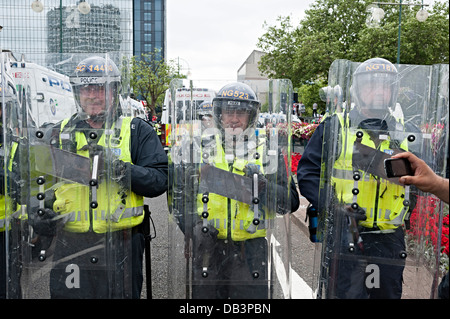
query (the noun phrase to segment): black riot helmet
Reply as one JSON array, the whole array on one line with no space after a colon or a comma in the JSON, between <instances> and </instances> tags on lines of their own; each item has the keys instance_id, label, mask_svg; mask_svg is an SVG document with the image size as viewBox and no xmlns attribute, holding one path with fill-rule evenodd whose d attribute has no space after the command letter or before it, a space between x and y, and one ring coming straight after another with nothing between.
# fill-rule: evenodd
<instances>
[{"instance_id":1,"label":"black riot helmet","mask_svg":"<svg viewBox=\"0 0 450 319\"><path fill-rule=\"evenodd\" d=\"M201 120L202 117L205 116L213 116L213 106L212 102L206 101L200 104L197 109L197 118Z\"/></svg>"},{"instance_id":2,"label":"black riot helmet","mask_svg":"<svg viewBox=\"0 0 450 319\"><path fill-rule=\"evenodd\" d=\"M197 108L196 112L197 112L196 116L198 120L201 120L202 125L202 129L204 129L209 128L214 126L213 115L213 105L211 101L205 101L200 104Z\"/></svg>"},{"instance_id":3,"label":"black riot helmet","mask_svg":"<svg viewBox=\"0 0 450 319\"><path fill-rule=\"evenodd\" d=\"M253 127L255 127L260 108L260 102L258 101L254 92L247 84L239 82L235 82L226 85L220 89L217 95L213 100L213 108L214 118L218 128L222 128L222 115L224 111L229 111L244 112L250 115L246 129Z\"/></svg>"},{"instance_id":4,"label":"black riot helmet","mask_svg":"<svg viewBox=\"0 0 450 319\"><path fill-rule=\"evenodd\" d=\"M355 104L359 111L370 110L373 114L377 114L381 116L388 113L388 108L395 108L398 92L398 73L397 69L392 63L385 59L381 58L372 58L360 64L355 71L353 75L352 92ZM372 98L367 97L374 92L378 93ZM385 98L382 97L384 93Z\"/></svg>"},{"instance_id":5,"label":"black riot helmet","mask_svg":"<svg viewBox=\"0 0 450 319\"><path fill-rule=\"evenodd\" d=\"M120 112L120 108L118 107L119 101L120 82L121 80L120 73L116 65L112 60L97 56L93 56L83 60L78 64L74 73L70 77L70 81L74 94L75 99L83 114L84 111L80 101L80 91L82 88L91 87L95 90L95 87L104 87L105 94L111 94L113 100L104 99L110 103L108 103L111 109L105 110L103 115L99 115L99 120L103 120L109 111L116 114Z\"/></svg>"}]
</instances>

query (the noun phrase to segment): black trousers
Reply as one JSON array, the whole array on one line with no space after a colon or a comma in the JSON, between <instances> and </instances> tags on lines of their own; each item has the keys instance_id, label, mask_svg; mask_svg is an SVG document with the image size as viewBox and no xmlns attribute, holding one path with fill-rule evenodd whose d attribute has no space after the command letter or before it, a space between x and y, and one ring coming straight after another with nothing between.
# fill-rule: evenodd
<instances>
[{"instance_id":1,"label":"black trousers","mask_svg":"<svg viewBox=\"0 0 450 319\"><path fill-rule=\"evenodd\" d=\"M7 297L10 299L19 299L22 297L20 281L21 279L21 265L20 250L15 247L11 247L12 243L11 237L11 233L15 233L13 231L9 232L10 236L9 241L9 247L6 247L7 242L6 239L7 233L6 235L6 231L0 232L0 299L4 299ZM7 272L6 272L8 264L9 270L8 275Z\"/></svg>"},{"instance_id":2,"label":"black trousers","mask_svg":"<svg viewBox=\"0 0 450 319\"><path fill-rule=\"evenodd\" d=\"M405 266L405 260L401 256L401 252L405 251L404 233L402 228L398 228L392 233L384 233L362 234L363 244L363 251L358 248L353 254L347 252L348 244L342 240L340 250L343 254L338 258L336 254L333 265L334 269L330 272L336 277L331 280L335 286L331 288L336 292L329 297L335 298L358 299L400 299L402 294L403 271Z\"/></svg>"},{"instance_id":3,"label":"black trousers","mask_svg":"<svg viewBox=\"0 0 450 319\"><path fill-rule=\"evenodd\" d=\"M268 287L267 260L267 242L265 238L257 238L239 242L234 242L230 240L217 240L214 245L211 245L206 248L200 245L194 246L193 257L193 274L192 297L202 299L267 299L269 291Z\"/></svg>"},{"instance_id":4,"label":"black trousers","mask_svg":"<svg viewBox=\"0 0 450 319\"><path fill-rule=\"evenodd\" d=\"M50 288L51 298L98 299L125 298L139 298L141 293L143 278L143 267L144 235L139 231L134 230L130 231L118 231L107 234L83 233L71 233L62 231L58 235L54 255L55 264L50 274Z\"/></svg>"}]
</instances>

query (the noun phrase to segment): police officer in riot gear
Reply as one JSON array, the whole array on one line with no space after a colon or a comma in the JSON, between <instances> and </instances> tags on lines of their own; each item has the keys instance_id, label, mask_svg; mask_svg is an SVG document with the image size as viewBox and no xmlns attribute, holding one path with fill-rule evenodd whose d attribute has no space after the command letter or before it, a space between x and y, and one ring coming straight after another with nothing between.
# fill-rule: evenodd
<instances>
[{"instance_id":1,"label":"police officer in riot gear","mask_svg":"<svg viewBox=\"0 0 450 319\"><path fill-rule=\"evenodd\" d=\"M81 61L70 78L76 102L79 108L78 113L54 126L47 137L52 147L90 158L97 179L92 179L89 185L84 185L67 181L57 183L45 192L45 210L34 209L29 218L35 232L49 233L57 238L53 259L59 262L50 272L50 292L52 298L140 298L142 284L142 263L144 247L144 236L142 228L144 220L143 197L156 197L165 192L167 187L167 157L152 126L140 118L122 117L119 104L120 84L120 74L118 68L111 59L98 56L92 56ZM68 265L78 266L80 288L73 284L68 283ZM96 162L97 155L104 161L103 165ZM126 277L131 272L131 278Z\"/></svg>"},{"instance_id":2,"label":"police officer in riot gear","mask_svg":"<svg viewBox=\"0 0 450 319\"><path fill-rule=\"evenodd\" d=\"M355 107L343 113L337 112L321 123L312 137L299 163L297 175L300 192L321 214L325 214L326 205L333 204L335 231L325 244L334 251L353 251L355 256L361 256L346 260L342 259L334 263L334 272L339 278L329 278L330 289L327 298L400 298L402 291L402 276L404 267L405 249L404 233L402 226L409 213L414 207L413 196L405 192L403 187L387 180L383 172L370 170L377 158L381 158L382 154L393 154L408 150L408 142L403 132L419 132L417 128L392 115L392 111L395 107L398 91L398 72L395 66L385 59L375 58L361 63L354 72L351 90L351 97ZM365 286L365 262L376 264L371 258L375 256L381 258L393 258L392 264L379 262L381 289L370 289ZM326 167L329 160L330 165L322 178L327 185L319 188L321 177L321 163ZM337 134L337 144L334 148L330 145L332 134ZM358 181L353 173L359 169ZM331 195L327 195L326 189L332 189ZM342 226L337 216L342 216ZM336 174L331 176L331 168ZM403 201L407 196L410 201ZM369 158L369 163L363 160ZM353 202L356 195L358 200ZM322 150L334 150L329 152Z\"/></svg>"},{"instance_id":3,"label":"police officer in riot gear","mask_svg":"<svg viewBox=\"0 0 450 319\"><path fill-rule=\"evenodd\" d=\"M197 116L200 121L201 119L202 126L202 130L209 128L211 128L214 126L213 113L213 107L212 102L202 102L198 107L197 112Z\"/></svg>"},{"instance_id":4,"label":"police officer in riot gear","mask_svg":"<svg viewBox=\"0 0 450 319\"><path fill-rule=\"evenodd\" d=\"M186 297L219 299L236 298L269 298L269 287L267 235L276 213L283 214L296 210L300 203L294 182L288 185L285 167L275 172L270 172L269 162L264 160L267 153L265 137L259 136L255 131L260 105L253 90L245 83L231 83L221 88L213 101L213 117L215 124L215 130L207 130L210 134L202 134L200 163L197 173L186 165L185 171L173 176L186 176L185 180L192 181L194 176L199 179L191 184L194 189L191 193L188 187L181 187L190 198L174 200L173 211L187 243L192 242L192 295ZM257 188L256 196L258 201L251 202L252 186ZM275 203L268 203L270 196L278 198ZM174 171L181 170L181 165L174 164ZM277 179L270 179L269 173L277 175ZM223 187L236 181L235 187ZM190 214L190 202L195 213ZM287 196L289 185L291 197ZM244 194L250 194L247 201ZM178 194L175 188L174 197ZM280 184L276 186L273 180Z\"/></svg>"}]
</instances>

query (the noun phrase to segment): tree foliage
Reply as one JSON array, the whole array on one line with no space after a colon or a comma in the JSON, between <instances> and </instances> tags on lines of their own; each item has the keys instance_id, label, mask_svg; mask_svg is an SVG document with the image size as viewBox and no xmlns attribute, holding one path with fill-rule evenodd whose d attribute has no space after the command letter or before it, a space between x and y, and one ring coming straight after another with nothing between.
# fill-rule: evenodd
<instances>
[{"instance_id":1,"label":"tree foliage","mask_svg":"<svg viewBox=\"0 0 450 319\"><path fill-rule=\"evenodd\" d=\"M162 103L165 93L169 86L171 80L176 77L177 71L173 62L166 63L166 61L161 57L160 50L156 49L152 52L143 54L139 57L134 56L131 60L130 85L135 95L141 99L146 101L147 106L151 115L156 115L156 106Z\"/></svg>"},{"instance_id":2,"label":"tree foliage","mask_svg":"<svg viewBox=\"0 0 450 319\"><path fill-rule=\"evenodd\" d=\"M399 23L399 5L380 5L386 13L378 27L367 27L366 22L369 15L367 8L374 0L316 0L305 13L305 17L297 26L293 25L290 17L278 17L276 25L270 26L265 24L266 33L259 37L257 47L268 54L263 56L259 65L260 71L274 78L290 78L295 87L312 84L319 81L325 83L331 63L337 59L348 59L354 61L362 61L375 57L383 57L395 63L397 59L398 29ZM449 62L449 0L436 0L432 8L428 8L429 16L425 22L420 22L414 17L421 6L402 5L401 44L401 64L432 64ZM407 3L422 3L411 0ZM317 88L317 101L319 104L319 97Z\"/></svg>"}]
</instances>

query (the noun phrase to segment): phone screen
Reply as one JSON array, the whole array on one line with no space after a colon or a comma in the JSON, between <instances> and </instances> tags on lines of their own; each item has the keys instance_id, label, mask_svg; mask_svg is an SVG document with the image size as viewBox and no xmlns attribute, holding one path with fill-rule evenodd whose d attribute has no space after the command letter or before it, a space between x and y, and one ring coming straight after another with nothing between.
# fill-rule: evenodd
<instances>
[{"instance_id":1,"label":"phone screen","mask_svg":"<svg viewBox=\"0 0 450 319\"><path fill-rule=\"evenodd\" d=\"M397 159L387 159L384 161L386 173L387 177L391 178L392 177L398 177L408 175L412 175L412 169L410 163L407 159L401 158Z\"/></svg>"}]
</instances>

